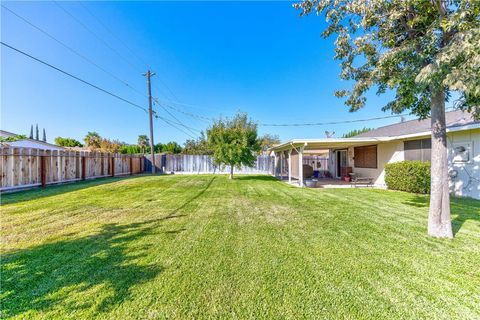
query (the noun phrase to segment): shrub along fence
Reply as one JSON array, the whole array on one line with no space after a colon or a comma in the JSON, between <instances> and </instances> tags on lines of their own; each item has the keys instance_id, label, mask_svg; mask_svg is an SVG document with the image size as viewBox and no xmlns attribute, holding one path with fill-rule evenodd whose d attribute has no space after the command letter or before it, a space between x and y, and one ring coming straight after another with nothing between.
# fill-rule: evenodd
<instances>
[{"instance_id":1,"label":"shrub along fence","mask_svg":"<svg viewBox=\"0 0 480 320\"><path fill-rule=\"evenodd\" d=\"M155 154L155 164L157 172L170 173L201 174L224 174L229 173L229 167L219 167L214 165L211 156L205 155L183 155L161 154ZM268 155L259 155L257 158L253 167L248 167L244 166L240 169L234 168L234 174L274 174L274 158ZM145 155L145 171L150 173L152 164L151 162L151 155Z\"/></svg>"},{"instance_id":2,"label":"shrub along fence","mask_svg":"<svg viewBox=\"0 0 480 320\"><path fill-rule=\"evenodd\" d=\"M46 150L23 148L2 147L0 150L0 191L4 191L37 186L44 186L52 184L77 181L81 180L141 173L144 171L144 165L143 156L139 155L128 155L97 152Z\"/></svg>"}]
</instances>

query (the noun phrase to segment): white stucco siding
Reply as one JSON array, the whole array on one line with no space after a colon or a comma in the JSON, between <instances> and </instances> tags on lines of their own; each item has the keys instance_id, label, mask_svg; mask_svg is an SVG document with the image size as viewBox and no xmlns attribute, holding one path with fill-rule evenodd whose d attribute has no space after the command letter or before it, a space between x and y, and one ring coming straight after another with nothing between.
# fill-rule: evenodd
<instances>
[{"instance_id":1,"label":"white stucco siding","mask_svg":"<svg viewBox=\"0 0 480 320\"><path fill-rule=\"evenodd\" d=\"M448 133L448 142L449 170L452 174L452 170L456 172L456 177L451 177L450 185L450 189L452 193L458 196L466 196L478 199L480 199L480 129ZM460 147L462 146L468 149L468 160L464 161L463 159L455 158L455 147Z\"/></svg>"},{"instance_id":2,"label":"white stucco siding","mask_svg":"<svg viewBox=\"0 0 480 320\"><path fill-rule=\"evenodd\" d=\"M403 141L397 141L399 140L377 144L377 168L358 168L353 165L353 171L363 177L368 177L373 179L375 185L378 186L384 187L385 185L384 177L385 175L384 167L386 163L402 161L404 160ZM350 148L349 152L350 163L355 163L354 158L353 160L354 154L353 148Z\"/></svg>"}]
</instances>

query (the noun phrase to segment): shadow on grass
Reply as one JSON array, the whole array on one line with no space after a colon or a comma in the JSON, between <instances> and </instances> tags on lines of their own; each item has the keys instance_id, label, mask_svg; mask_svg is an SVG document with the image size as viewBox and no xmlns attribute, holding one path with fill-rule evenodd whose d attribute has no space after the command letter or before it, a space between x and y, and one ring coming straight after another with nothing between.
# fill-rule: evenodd
<instances>
[{"instance_id":1,"label":"shadow on grass","mask_svg":"<svg viewBox=\"0 0 480 320\"><path fill-rule=\"evenodd\" d=\"M73 239L44 244L3 255L2 260L2 285L0 298L2 318L12 317L33 310L42 312L60 306L67 313L81 309L92 309L96 312L105 312L129 298L129 292L131 287L147 281L157 276L164 269L160 266L148 265L140 265L135 262L137 257L142 256L144 248L136 249L134 254L128 252L129 243L154 232L156 220L126 225L109 224L104 226L100 232L94 235L77 239ZM100 289L100 296L93 292Z\"/></svg>"},{"instance_id":2,"label":"shadow on grass","mask_svg":"<svg viewBox=\"0 0 480 320\"><path fill-rule=\"evenodd\" d=\"M96 186L108 184L116 182L123 180L137 178L143 175L136 175L134 176L129 176L109 178L102 178L96 179L63 184L55 185L48 186L44 188L37 188L33 189L14 192L6 193L2 193L1 198L1 203L2 205L19 203L25 201L48 197L71 192L80 190Z\"/></svg>"},{"instance_id":3,"label":"shadow on grass","mask_svg":"<svg viewBox=\"0 0 480 320\"><path fill-rule=\"evenodd\" d=\"M469 220L480 222L480 201L475 199L467 198L451 197L451 204L452 226L454 234L457 234L465 222ZM428 208L430 198L427 196L423 196L415 195L410 199L404 202L404 204L417 207L424 208Z\"/></svg>"},{"instance_id":4,"label":"shadow on grass","mask_svg":"<svg viewBox=\"0 0 480 320\"><path fill-rule=\"evenodd\" d=\"M253 180L262 181L278 181L278 179L272 176L266 175L243 175L235 176L235 174L233 180L242 180L249 181Z\"/></svg>"},{"instance_id":5,"label":"shadow on grass","mask_svg":"<svg viewBox=\"0 0 480 320\"><path fill-rule=\"evenodd\" d=\"M59 306L67 313L84 309L92 309L97 313L106 312L129 298L131 287L151 280L163 271L163 267L156 265L139 265L135 259L143 257L150 246L132 248L132 244L146 236L156 234L159 223L167 220L188 216L181 211L204 194L210 187L217 177L212 177L202 189L165 216L127 225L110 224L104 225L99 233L89 236L76 239L69 239L40 245L2 255L1 275L0 312L1 318L14 317L29 311L46 311ZM168 230L160 233L174 236L185 231L185 227L172 230ZM79 185L70 185L69 191L79 190ZM86 183L83 187L98 185L98 183ZM94 292L101 287L100 296ZM110 178L110 183L119 180ZM64 190L68 186L62 186Z\"/></svg>"}]
</instances>

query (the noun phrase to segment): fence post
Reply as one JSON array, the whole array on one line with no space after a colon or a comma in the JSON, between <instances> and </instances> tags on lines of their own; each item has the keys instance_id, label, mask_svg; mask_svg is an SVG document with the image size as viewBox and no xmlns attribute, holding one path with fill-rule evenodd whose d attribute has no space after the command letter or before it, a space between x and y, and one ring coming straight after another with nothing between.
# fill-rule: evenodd
<instances>
[{"instance_id":1,"label":"fence post","mask_svg":"<svg viewBox=\"0 0 480 320\"><path fill-rule=\"evenodd\" d=\"M115 175L115 154L112 154L111 158L110 159L112 171L111 172L111 176L114 177Z\"/></svg>"},{"instance_id":2,"label":"fence post","mask_svg":"<svg viewBox=\"0 0 480 320\"><path fill-rule=\"evenodd\" d=\"M81 161L81 180L85 180L86 178L86 159L85 154L86 153L82 152Z\"/></svg>"},{"instance_id":3,"label":"fence post","mask_svg":"<svg viewBox=\"0 0 480 320\"><path fill-rule=\"evenodd\" d=\"M129 156L130 164L130 175L133 175L133 156L131 155Z\"/></svg>"},{"instance_id":4,"label":"fence post","mask_svg":"<svg viewBox=\"0 0 480 320\"><path fill-rule=\"evenodd\" d=\"M40 168L41 182L41 186L44 187L46 186L47 175L46 174L47 168L46 170L47 164L47 156L45 155L45 151L41 151L42 155L41 154Z\"/></svg>"}]
</instances>

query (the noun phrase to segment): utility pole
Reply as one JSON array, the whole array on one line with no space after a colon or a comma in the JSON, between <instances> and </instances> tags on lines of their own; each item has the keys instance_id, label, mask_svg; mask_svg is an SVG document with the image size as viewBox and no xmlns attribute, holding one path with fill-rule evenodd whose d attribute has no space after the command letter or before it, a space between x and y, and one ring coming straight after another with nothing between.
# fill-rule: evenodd
<instances>
[{"instance_id":1,"label":"utility pole","mask_svg":"<svg viewBox=\"0 0 480 320\"><path fill-rule=\"evenodd\" d=\"M151 84L151 77L156 73L152 73L149 69L146 74L143 75L147 76L148 90L149 107L148 110L149 115L150 135L151 159L152 166L151 171L152 169L152 174L155 174L156 170L155 163L155 154L154 145L153 124L153 112L152 105Z\"/></svg>"}]
</instances>

